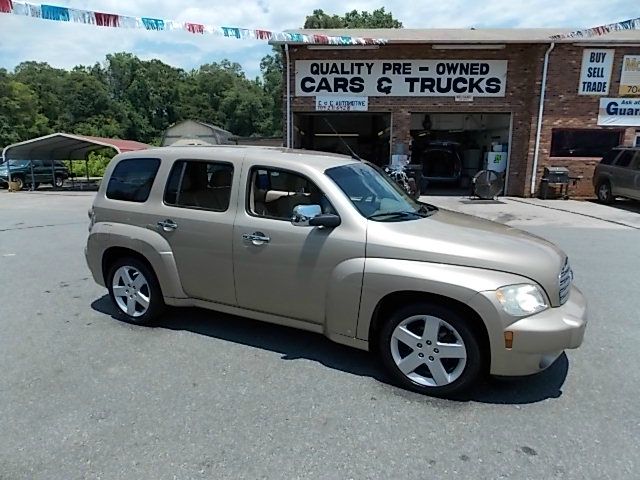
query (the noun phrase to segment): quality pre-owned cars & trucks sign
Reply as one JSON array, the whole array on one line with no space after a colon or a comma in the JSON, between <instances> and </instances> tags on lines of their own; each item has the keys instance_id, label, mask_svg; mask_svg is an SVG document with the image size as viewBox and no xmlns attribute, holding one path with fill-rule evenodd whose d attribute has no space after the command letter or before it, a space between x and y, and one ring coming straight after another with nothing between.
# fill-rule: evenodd
<instances>
[{"instance_id":1,"label":"quality pre-owned cars & trucks sign","mask_svg":"<svg viewBox=\"0 0 640 480\"><path fill-rule=\"evenodd\" d=\"M384 96L395 96L410 97L414 96L441 97L469 96L476 97L504 97L506 92L507 60L340 60L300 60L295 63L296 96L340 95L377 97Z\"/></svg>"}]
</instances>

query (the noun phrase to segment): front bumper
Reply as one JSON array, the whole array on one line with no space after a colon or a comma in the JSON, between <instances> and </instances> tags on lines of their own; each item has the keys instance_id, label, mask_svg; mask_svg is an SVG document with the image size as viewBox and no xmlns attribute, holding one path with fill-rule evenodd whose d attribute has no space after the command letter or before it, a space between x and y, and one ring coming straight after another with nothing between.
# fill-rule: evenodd
<instances>
[{"instance_id":1,"label":"front bumper","mask_svg":"<svg viewBox=\"0 0 640 480\"><path fill-rule=\"evenodd\" d=\"M483 292L475 296L470 306L478 311L485 320L490 338L491 358L491 374L505 376L516 376L533 374L545 369L553 363L564 350L578 348L582 343L587 323L587 306L583 294L573 285L567 301L563 306L548 309L538 314L517 320L505 315L497 301L493 292ZM505 347L504 335L506 331L513 332L513 343L510 349Z\"/></svg>"}]
</instances>

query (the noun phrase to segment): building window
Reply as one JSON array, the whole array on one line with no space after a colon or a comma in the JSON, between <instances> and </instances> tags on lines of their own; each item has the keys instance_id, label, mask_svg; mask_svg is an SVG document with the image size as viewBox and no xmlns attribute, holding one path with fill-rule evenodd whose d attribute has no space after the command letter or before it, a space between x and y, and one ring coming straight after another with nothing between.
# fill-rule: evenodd
<instances>
[{"instance_id":1,"label":"building window","mask_svg":"<svg viewBox=\"0 0 640 480\"><path fill-rule=\"evenodd\" d=\"M106 195L109 199L143 203L148 199L150 192L160 164L160 159L154 159L134 158L120 161L116 166L109 180Z\"/></svg>"},{"instance_id":2,"label":"building window","mask_svg":"<svg viewBox=\"0 0 640 480\"><path fill-rule=\"evenodd\" d=\"M620 130L588 129L552 129L551 153L551 157L592 157L597 158L601 157L612 148L621 144L622 136L624 132Z\"/></svg>"}]
</instances>

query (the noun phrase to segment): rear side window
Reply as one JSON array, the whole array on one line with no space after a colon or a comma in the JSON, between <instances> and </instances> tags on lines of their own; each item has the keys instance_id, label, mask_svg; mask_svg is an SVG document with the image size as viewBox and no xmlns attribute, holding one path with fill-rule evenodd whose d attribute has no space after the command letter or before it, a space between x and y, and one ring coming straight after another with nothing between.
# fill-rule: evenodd
<instances>
[{"instance_id":1,"label":"rear side window","mask_svg":"<svg viewBox=\"0 0 640 480\"><path fill-rule=\"evenodd\" d=\"M148 199L150 192L160 164L160 159L151 159L135 158L120 161L113 170L107 188L106 196L110 199L142 203Z\"/></svg>"},{"instance_id":2,"label":"rear side window","mask_svg":"<svg viewBox=\"0 0 640 480\"><path fill-rule=\"evenodd\" d=\"M625 150L618 158L615 163L615 166L622 167L628 167L630 164L635 152L631 150Z\"/></svg>"},{"instance_id":3,"label":"rear side window","mask_svg":"<svg viewBox=\"0 0 640 480\"><path fill-rule=\"evenodd\" d=\"M611 165L620 152L620 150L612 150L610 151L604 155L600 163L604 165Z\"/></svg>"},{"instance_id":4,"label":"rear side window","mask_svg":"<svg viewBox=\"0 0 640 480\"><path fill-rule=\"evenodd\" d=\"M230 201L233 175L233 166L227 163L190 160L181 160L175 162L168 180L164 196L165 204L172 206L221 212L228 210Z\"/></svg>"}]
</instances>

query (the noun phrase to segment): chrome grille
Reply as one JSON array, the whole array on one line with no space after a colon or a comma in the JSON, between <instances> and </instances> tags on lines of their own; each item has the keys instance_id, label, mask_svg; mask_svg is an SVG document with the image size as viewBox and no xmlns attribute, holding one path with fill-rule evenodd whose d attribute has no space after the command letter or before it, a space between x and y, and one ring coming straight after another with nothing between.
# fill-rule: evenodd
<instances>
[{"instance_id":1,"label":"chrome grille","mask_svg":"<svg viewBox=\"0 0 640 480\"><path fill-rule=\"evenodd\" d=\"M559 298L561 306L567 301L570 291L571 284L573 279L573 273L570 266L568 259L566 259L563 267L560 273L559 278Z\"/></svg>"}]
</instances>

